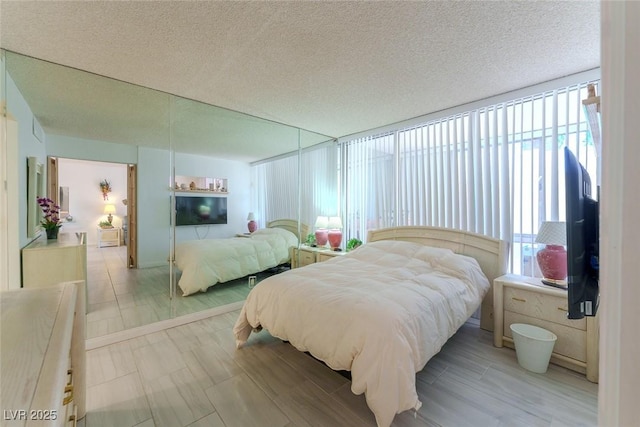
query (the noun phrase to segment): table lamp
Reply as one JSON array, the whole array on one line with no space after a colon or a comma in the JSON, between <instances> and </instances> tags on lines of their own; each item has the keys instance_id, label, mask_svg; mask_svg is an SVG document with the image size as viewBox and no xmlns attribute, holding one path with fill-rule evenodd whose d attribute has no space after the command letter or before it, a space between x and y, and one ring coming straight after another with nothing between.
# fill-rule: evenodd
<instances>
[{"instance_id":1,"label":"table lamp","mask_svg":"<svg viewBox=\"0 0 640 427\"><path fill-rule=\"evenodd\" d=\"M107 219L110 225L111 223L112 225L113 216L111 215L116 213L116 210L115 205L111 204L106 204L104 208L104 214L108 214Z\"/></svg>"},{"instance_id":2,"label":"table lamp","mask_svg":"<svg viewBox=\"0 0 640 427\"><path fill-rule=\"evenodd\" d=\"M342 231L343 225L340 217L330 217L328 223L328 238L330 246L332 250L340 250L340 246L342 239Z\"/></svg>"},{"instance_id":3,"label":"table lamp","mask_svg":"<svg viewBox=\"0 0 640 427\"><path fill-rule=\"evenodd\" d=\"M316 232L315 230L316 244L318 246L323 246L327 244L328 238L328 232L327 228L328 226L329 218L325 216L318 216L315 224Z\"/></svg>"},{"instance_id":4,"label":"table lamp","mask_svg":"<svg viewBox=\"0 0 640 427\"><path fill-rule=\"evenodd\" d=\"M544 248L538 251L536 257L543 276L542 282L548 285L566 287L567 267L567 253L564 247L566 244L566 227L565 222L555 221L543 222L537 235L535 242L545 244Z\"/></svg>"}]
</instances>

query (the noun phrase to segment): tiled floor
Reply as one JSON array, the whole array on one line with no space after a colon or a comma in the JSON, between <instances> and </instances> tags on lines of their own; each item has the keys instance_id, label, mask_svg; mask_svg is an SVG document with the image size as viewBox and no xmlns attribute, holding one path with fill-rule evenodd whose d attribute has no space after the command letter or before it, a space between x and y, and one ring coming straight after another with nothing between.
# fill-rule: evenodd
<instances>
[{"instance_id":1,"label":"tiled floor","mask_svg":"<svg viewBox=\"0 0 640 427\"><path fill-rule=\"evenodd\" d=\"M195 294L188 297L182 297L178 287L178 296L171 301L169 297L169 266L141 269L126 269L126 246L98 248L90 245L87 249L87 291L88 295L87 338L94 338L167 319L188 314L223 305L244 300L249 290L246 278L212 286L207 292ZM262 273L257 275L258 281L270 274Z\"/></svg>"},{"instance_id":2,"label":"tiled floor","mask_svg":"<svg viewBox=\"0 0 640 427\"><path fill-rule=\"evenodd\" d=\"M217 316L88 351L87 356L88 383L86 427L115 426L217 426L236 427L319 426L376 426L363 396L352 395L348 380L288 344L272 337L265 331L252 335L247 346L236 350L231 329L238 315L238 310ZM491 334L467 322L417 376L417 390L423 406L416 414L409 410L395 417L394 426L597 426L597 385L589 382L583 376L553 365L546 374L532 374L519 367L513 350L493 347Z\"/></svg>"}]
</instances>

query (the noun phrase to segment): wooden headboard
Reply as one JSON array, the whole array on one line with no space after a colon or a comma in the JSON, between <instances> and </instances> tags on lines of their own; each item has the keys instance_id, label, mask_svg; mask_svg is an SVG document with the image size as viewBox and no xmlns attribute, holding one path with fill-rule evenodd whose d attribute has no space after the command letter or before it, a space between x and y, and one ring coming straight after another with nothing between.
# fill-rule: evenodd
<instances>
[{"instance_id":1,"label":"wooden headboard","mask_svg":"<svg viewBox=\"0 0 640 427\"><path fill-rule=\"evenodd\" d=\"M501 240L478 234L459 230L444 228L421 226L401 226L369 231L367 242L382 240L397 240L415 242L428 246L451 249L453 252L475 258L489 280L491 286L489 291L483 300L481 312L481 328L493 331L493 280L507 272L507 265L509 246L506 241Z\"/></svg>"},{"instance_id":2,"label":"wooden headboard","mask_svg":"<svg viewBox=\"0 0 640 427\"><path fill-rule=\"evenodd\" d=\"M309 232L309 226L303 223L299 223L297 220L289 219L278 219L267 223L267 228L281 228L291 232L295 234L298 238L300 243L304 242ZM300 224L300 231L298 231L298 224Z\"/></svg>"}]
</instances>

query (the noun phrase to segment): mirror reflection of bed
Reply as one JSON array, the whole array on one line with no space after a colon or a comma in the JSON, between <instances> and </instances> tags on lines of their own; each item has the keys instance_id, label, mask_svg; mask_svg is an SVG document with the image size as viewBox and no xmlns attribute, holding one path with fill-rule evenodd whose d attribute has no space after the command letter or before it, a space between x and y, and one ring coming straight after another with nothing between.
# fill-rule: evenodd
<instances>
[{"instance_id":1,"label":"mirror reflection of bed","mask_svg":"<svg viewBox=\"0 0 640 427\"><path fill-rule=\"evenodd\" d=\"M178 270L177 293L185 301L177 301L176 306L179 312L181 306L193 304L190 300L197 299L199 303L211 307L213 303L229 303L244 300L249 290L249 286L253 286L265 278L290 269L292 248L298 246L301 237L308 234L309 226L302 224L298 225L298 221L290 219L280 219L268 222L266 228L259 229L249 235L241 235L227 239L205 239L184 241L176 244L174 263ZM249 285L248 277L255 277L255 282Z\"/></svg>"},{"instance_id":2,"label":"mirror reflection of bed","mask_svg":"<svg viewBox=\"0 0 640 427\"><path fill-rule=\"evenodd\" d=\"M87 338L95 338L124 330L142 326L177 316L187 315L244 301L250 290L248 276L254 276L256 284L270 276L289 270L290 263L288 258L282 262L218 283L205 285L205 291L198 291L186 296L179 285L176 290L176 298L170 301L166 296L169 285L169 265L140 269L126 269L126 246L101 248L88 247L88 266L93 282L88 294L89 303L95 311L89 313L87 321ZM309 227L303 224L299 233L297 221L288 219L270 221L265 229L279 229L284 233L291 233L297 242L297 234L306 235ZM224 246L230 242L251 242L251 237L232 237L228 239L207 239L201 243ZM180 281L182 274L181 270L175 270L176 282ZM258 235L269 233L258 230ZM113 286L114 293L110 291Z\"/></svg>"}]
</instances>

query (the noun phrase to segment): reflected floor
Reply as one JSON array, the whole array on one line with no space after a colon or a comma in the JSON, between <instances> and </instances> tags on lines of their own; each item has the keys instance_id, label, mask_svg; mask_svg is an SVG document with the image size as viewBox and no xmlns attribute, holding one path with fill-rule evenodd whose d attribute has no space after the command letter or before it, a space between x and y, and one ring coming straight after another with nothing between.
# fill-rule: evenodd
<instances>
[{"instance_id":1,"label":"reflected floor","mask_svg":"<svg viewBox=\"0 0 640 427\"><path fill-rule=\"evenodd\" d=\"M178 296L172 302L169 297L169 266L140 269L127 269L126 264L126 246L98 248L90 245L87 249L87 288L88 302L87 325L87 338L93 338L118 332L128 329L244 300L249 292L248 281L244 278L212 286L206 292L183 297L178 287ZM257 283L273 274L266 272L257 274Z\"/></svg>"}]
</instances>

